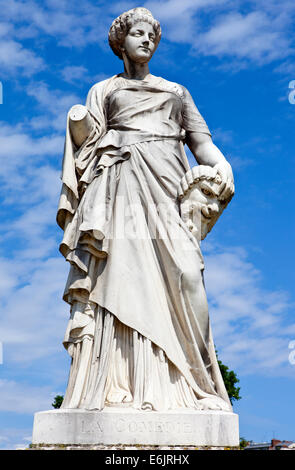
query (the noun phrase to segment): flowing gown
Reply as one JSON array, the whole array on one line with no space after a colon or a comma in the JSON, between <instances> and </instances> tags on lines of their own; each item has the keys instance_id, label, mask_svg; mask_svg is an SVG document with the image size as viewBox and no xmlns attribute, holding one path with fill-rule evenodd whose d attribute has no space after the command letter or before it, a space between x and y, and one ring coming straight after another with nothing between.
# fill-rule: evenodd
<instances>
[{"instance_id":1,"label":"flowing gown","mask_svg":"<svg viewBox=\"0 0 295 470\"><path fill-rule=\"evenodd\" d=\"M203 279L204 264L199 245L181 219L177 197L177 186L189 167L183 145L187 131L211 134L188 91L182 86L154 76L146 80L130 80L118 75L93 86L88 95L86 105L94 121L92 132L79 150L75 148L68 125L63 163L62 188L57 219L64 232L60 250L71 266L63 299L71 305L71 314L64 340L64 345L72 358L68 384L62 407L101 410L106 406L128 406L144 410L166 410L183 408L232 410L218 366L211 331Z\"/></svg>"}]
</instances>

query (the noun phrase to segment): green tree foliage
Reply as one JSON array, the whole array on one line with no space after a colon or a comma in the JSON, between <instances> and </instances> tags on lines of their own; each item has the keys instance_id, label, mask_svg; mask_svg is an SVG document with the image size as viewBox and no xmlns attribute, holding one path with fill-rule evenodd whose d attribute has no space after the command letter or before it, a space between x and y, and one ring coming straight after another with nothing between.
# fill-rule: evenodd
<instances>
[{"instance_id":1,"label":"green tree foliage","mask_svg":"<svg viewBox=\"0 0 295 470\"><path fill-rule=\"evenodd\" d=\"M61 395L56 395L58 396L55 396L53 404L52 402L52 407L56 408L56 409L60 408L63 401L63 398L65 398Z\"/></svg>"},{"instance_id":2,"label":"green tree foliage","mask_svg":"<svg viewBox=\"0 0 295 470\"><path fill-rule=\"evenodd\" d=\"M241 437L240 438L240 450L244 450L244 449L249 443L245 438Z\"/></svg>"},{"instance_id":3,"label":"green tree foliage","mask_svg":"<svg viewBox=\"0 0 295 470\"><path fill-rule=\"evenodd\" d=\"M217 358L219 366L224 382L230 400L232 405L234 400L239 400L241 399L240 392L240 388L235 385L240 382L236 375L234 371L230 371L228 367L223 364L218 358L218 355ZM216 354L217 356L217 352L216 350Z\"/></svg>"}]
</instances>

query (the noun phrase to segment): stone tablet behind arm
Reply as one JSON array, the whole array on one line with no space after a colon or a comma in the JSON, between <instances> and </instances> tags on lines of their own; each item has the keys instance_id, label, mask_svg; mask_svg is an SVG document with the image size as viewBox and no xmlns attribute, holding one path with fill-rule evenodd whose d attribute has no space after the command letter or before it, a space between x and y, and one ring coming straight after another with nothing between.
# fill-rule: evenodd
<instances>
[{"instance_id":1,"label":"stone tablet behind arm","mask_svg":"<svg viewBox=\"0 0 295 470\"><path fill-rule=\"evenodd\" d=\"M80 148L90 134L93 127L94 123L93 119L88 110L86 106L85 106L79 104L72 107L69 112L69 124L70 130L74 143L78 149Z\"/></svg>"}]
</instances>

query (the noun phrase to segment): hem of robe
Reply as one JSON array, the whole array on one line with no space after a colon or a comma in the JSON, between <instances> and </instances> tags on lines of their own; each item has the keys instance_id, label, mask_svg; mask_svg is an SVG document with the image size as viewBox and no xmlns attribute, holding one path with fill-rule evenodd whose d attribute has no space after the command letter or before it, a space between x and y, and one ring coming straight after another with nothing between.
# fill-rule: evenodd
<instances>
[{"instance_id":1,"label":"hem of robe","mask_svg":"<svg viewBox=\"0 0 295 470\"><path fill-rule=\"evenodd\" d=\"M100 333L100 338L95 337L94 330L91 335L87 324L85 331L75 339L71 338L69 329L67 340L65 337L64 345L66 349L76 347L75 352L71 351L72 360L67 391L61 408L78 408L92 410L101 410L106 407L128 407L144 410L184 409L209 409L201 403L206 403L206 399L211 399L224 411L232 411L231 405L219 394L199 394L173 362L168 357L162 349L147 338L118 320L116 316L104 309L97 307L99 312L104 312L111 326ZM137 347L133 342L129 355L129 360L133 361L132 365L127 361L127 368L132 368L137 360L135 349L139 347L139 343L145 344L145 348L150 344L148 355L144 362L140 364L140 377L128 387L125 383L120 393L129 399L129 402L106 401L113 385L110 375L114 375L115 365L110 364L111 360L115 361L112 350L116 341L116 332L120 328L128 332L127 336L138 334ZM98 354L104 361L98 367L99 372L98 379L91 377L91 367L94 363L95 349L100 348L102 342L110 341L107 345L101 346L108 349L106 353L104 349ZM152 387L148 387L144 381L146 365L146 360L149 364L149 376L153 377ZM172 393L173 397L169 397L170 406L163 405L163 385L167 393ZM156 395L150 391L146 392L145 388L161 387L160 398L158 389ZM160 369L165 361L166 363L163 380L160 373ZM163 356L160 362L156 361L156 355L162 352ZM153 374L158 374L158 383ZM103 321L101 316L95 322ZM168 381L173 377L173 385ZM96 385L98 389L94 392ZM96 324L95 329L99 329ZM103 337L106 333L107 338Z\"/></svg>"}]
</instances>

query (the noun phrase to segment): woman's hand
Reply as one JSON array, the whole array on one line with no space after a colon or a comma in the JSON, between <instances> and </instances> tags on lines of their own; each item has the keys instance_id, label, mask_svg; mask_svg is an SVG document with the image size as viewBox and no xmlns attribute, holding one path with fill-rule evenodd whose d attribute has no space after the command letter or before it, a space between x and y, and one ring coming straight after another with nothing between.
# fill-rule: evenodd
<instances>
[{"instance_id":1,"label":"woman's hand","mask_svg":"<svg viewBox=\"0 0 295 470\"><path fill-rule=\"evenodd\" d=\"M224 187L222 190L222 197L224 200L229 199L234 195L234 180L231 166L225 158L221 151L216 146L209 135L196 132L191 132L187 134L186 143L195 157L197 162L201 165L209 166L216 170L221 177Z\"/></svg>"},{"instance_id":2,"label":"woman's hand","mask_svg":"<svg viewBox=\"0 0 295 470\"><path fill-rule=\"evenodd\" d=\"M225 160L224 161L217 163L214 167L214 168L220 176L222 180L222 184L224 184L224 188L222 190L221 195L222 199L226 200L230 200L233 196L235 191L233 174L231 165Z\"/></svg>"}]
</instances>

